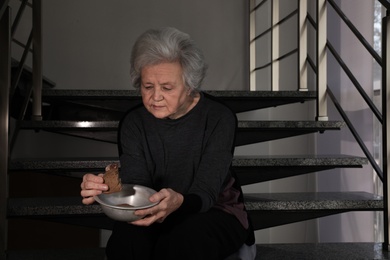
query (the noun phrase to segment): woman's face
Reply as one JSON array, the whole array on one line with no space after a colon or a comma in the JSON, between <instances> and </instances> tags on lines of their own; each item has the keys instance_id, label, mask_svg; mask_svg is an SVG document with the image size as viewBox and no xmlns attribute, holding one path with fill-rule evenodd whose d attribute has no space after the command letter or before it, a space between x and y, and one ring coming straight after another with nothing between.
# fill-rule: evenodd
<instances>
[{"instance_id":1,"label":"woman's face","mask_svg":"<svg viewBox=\"0 0 390 260\"><path fill-rule=\"evenodd\" d=\"M163 119L164 118L176 119L186 114L190 109L193 99L190 94L190 91L186 87L183 79L182 68L178 62L171 63L161 63L156 65L152 65L144 67L141 72L141 94L143 103L147 110L157 118Z\"/></svg>"}]
</instances>

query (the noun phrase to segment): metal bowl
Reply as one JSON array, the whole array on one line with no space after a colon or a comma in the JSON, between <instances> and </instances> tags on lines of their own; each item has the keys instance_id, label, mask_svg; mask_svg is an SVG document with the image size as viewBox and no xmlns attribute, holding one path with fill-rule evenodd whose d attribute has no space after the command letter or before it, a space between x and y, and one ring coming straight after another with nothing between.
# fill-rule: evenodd
<instances>
[{"instance_id":1,"label":"metal bowl","mask_svg":"<svg viewBox=\"0 0 390 260\"><path fill-rule=\"evenodd\" d=\"M95 200L100 204L103 211L107 216L115 220L120 221L131 222L139 219L143 216L137 216L133 214L135 210L148 208L154 206L158 204L158 202L152 204L149 200L149 197L157 191L150 188L140 185L122 184L122 189L121 191L109 194L102 194L95 196Z\"/></svg>"}]
</instances>

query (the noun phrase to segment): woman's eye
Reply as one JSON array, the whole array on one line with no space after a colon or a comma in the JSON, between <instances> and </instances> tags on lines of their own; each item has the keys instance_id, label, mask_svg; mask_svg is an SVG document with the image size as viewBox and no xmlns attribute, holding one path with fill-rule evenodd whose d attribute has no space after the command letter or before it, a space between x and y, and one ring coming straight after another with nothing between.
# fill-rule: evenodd
<instances>
[{"instance_id":1,"label":"woman's eye","mask_svg":"<svg viewBox=\"0 0 390 260\"><path fill-rule=\"evenodd\" d=\"M163 89L163 90L168 91L172 90L172 87L168 86L164 86Z\"/></svg>"},{"instance_id":2,"label":"woman's eye","mask_svg":"<svg viewBox=\"0 0 390 260\"><path fill-rule=\"evenodd\" d=\"M150 85L144 85L144 88L147 90L151 89L154 87Z\"/></svg>"}]
</instances>

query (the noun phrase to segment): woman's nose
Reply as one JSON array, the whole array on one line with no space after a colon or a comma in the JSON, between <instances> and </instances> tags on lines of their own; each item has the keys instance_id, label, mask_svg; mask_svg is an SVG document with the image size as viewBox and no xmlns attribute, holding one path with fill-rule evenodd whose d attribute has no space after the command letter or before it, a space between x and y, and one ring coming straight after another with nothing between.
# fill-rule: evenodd
<instances>
[{"instance_id":1,"label":"woman's nose","mask_svg":"<svg viewBox=\"0 0 390 260\"><path fill-rule=\"evenodd\" d=\"M156 88L154 88L153 99L156 101L161 101L163 98L163 96L160 89Z\"/></svg>"}]
</instances>

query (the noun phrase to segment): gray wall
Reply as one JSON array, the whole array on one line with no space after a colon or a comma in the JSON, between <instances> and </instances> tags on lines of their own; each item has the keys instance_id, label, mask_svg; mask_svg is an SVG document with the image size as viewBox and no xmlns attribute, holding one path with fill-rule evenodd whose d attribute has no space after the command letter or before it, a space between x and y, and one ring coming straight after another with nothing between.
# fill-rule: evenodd
<instances>
[{"instance_id":1,"label":"gray wall","mask_svg":"<svg viewBox=\"0 0 390 260\"><path fill-rule=\"evenodd\" d=\"M132 1L122 0L107 1L99 0L69 0L65 1L52 0L43 2L43 23L44 75L57 83L57 88L66 89L130 89L128 73L131 48L136 38L147 29L168 26L175 27L190 34L204 52L209 68L208 75L204 83L204 89L248 89L247 50L248 46L247 27L247 1L227 0L167 0L163 1L153 0ZM27 11L26 20L16 34L16 38L25 43L31 26L28 20L30 10ZM15 46L13 53L14 57L20 57L21 48ZM14 14L20 1L13 0Z\"/></svg>"}]
</instances>

